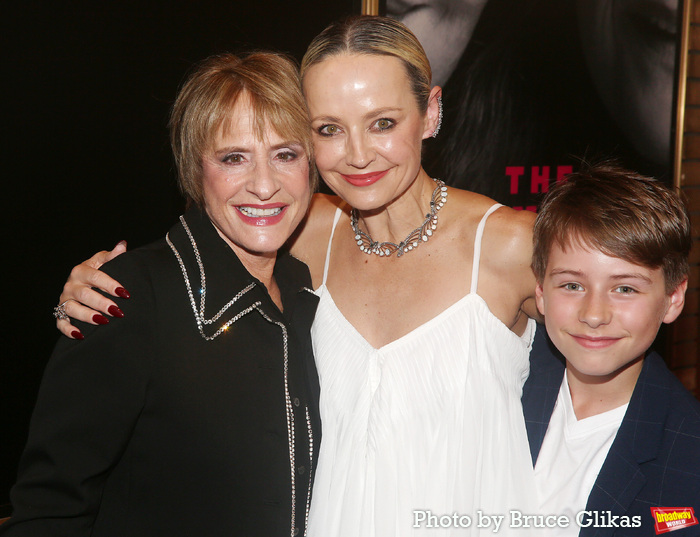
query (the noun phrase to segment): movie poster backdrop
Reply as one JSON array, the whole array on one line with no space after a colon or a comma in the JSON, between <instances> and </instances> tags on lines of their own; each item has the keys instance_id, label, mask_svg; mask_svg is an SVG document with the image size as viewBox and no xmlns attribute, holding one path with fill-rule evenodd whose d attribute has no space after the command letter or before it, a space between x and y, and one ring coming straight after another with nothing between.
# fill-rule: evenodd
<instances>
[{"instance_id":1,"label":"movie poster backdrop","mask_svg":"<svg viewBox=\"0 0 700 537\"><path fill-rule=\"evenodd\" d=\"M426 168L432 175L444 178L449 184L486 194L509 206L534 210L539 198L549 185L589 160L612 159L625 166L671 183L673 175L673 142L678 59L683 0L386 0L379 10L406 23L419 36L433 67L434 83L443 87L444 125L438 139L426 142Z\"/></svg>"}]
</instances>

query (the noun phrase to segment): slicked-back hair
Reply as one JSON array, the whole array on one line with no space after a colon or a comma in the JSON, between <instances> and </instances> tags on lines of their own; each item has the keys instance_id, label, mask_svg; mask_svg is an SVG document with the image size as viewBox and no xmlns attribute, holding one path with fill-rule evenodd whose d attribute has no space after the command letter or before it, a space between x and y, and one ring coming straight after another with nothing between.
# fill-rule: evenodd
<instances>
[{"instance_id":1,"label":"slicked-back hair","mask_svg":"<svg viewBox=\"0 0 700 537\"><path fill-rule=\"evenodd\" d=\"M663 268L667 294L671 292L688 276L688 258L691 246L691 229L687 210L679 195L663 183L608 163L590 166L579 172L571 174L563 181L554 185L542 202L535 224L532 268L538 281L544 280L551 248L556 244L563 249L576 244L600 251L609 256L652 269Z\"/></svg>"},{"instance_id":2,"label":"slicked-back hair","mask_svg":"<svg viewBox=\"0 0 700 537\"><path fill-rule=\"evenodd\" d=\"M231 119L231 114L239 99L245 96L253 106L254 129L257 136L262 140L268 127L277 133L283 139L298 143L302 146L310 162L310 183L313 191L316 187L317 179L313 158L313 150L308 110L302 94L297 64L287 56L272 52L253 52L245 55L223 54L210 57L198 64L190 74L179 92L173 107L169 123L171 144L177 169L180 189L189 200L202 207L203 202L202 181L202 161L205 151L210 150L219 132L225 132Z\"/></svg>"},{"instance_id":3,"label":"slicked-back hair","mask_svg":"<svg viewBox=\"0 0 700 537\"><path fill-rule=\"evenodd\" d=\"M431 88L432 71L424 50L417 38L405 25L398 21L387 17L373 16L353 16L329 25L311 42L302 60L301 67L302 80L308 69L330 57L345 54L356 54L390 56L399 59L405 67L409 82L420 111L424 114L427 109Z\"/></svg>"}]
</instances>

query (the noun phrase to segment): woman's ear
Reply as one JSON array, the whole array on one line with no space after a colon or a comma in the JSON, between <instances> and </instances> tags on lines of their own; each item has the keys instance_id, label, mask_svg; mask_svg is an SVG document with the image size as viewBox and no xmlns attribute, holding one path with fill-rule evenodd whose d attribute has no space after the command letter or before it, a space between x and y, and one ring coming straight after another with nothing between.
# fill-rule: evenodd
<instances>
[{"instance_id":1,"label":"woman's ear","mask_svg":"<svg viewBox=\"0 0 700 537\"><path fill-rule=\"evenodd\" d=\"M423 133L423 139L436 136L440 129L442 122L443 115L442 106L442 89L438 86L434 86L430 93L425 119L425 129Z\"/></svg>"}]
</instances>

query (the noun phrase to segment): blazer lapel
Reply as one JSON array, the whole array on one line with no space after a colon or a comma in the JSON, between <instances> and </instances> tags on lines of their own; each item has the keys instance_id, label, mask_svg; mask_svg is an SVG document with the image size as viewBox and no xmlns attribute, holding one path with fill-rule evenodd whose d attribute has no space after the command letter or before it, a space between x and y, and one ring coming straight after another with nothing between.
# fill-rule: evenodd
<instances>
[{"instance_id":1,"label":"blazer lapel","mask_svg":"<svg viewBox=\"0 0 700 537\"><path fill-rule=\"evenodd\" d=\"M586 511L610 514L614 516L624 516L646 481L646 477L640 468L641 464L656 458L660 447L664 425L669 406L668 391L665 387L659 385L660 379L665 378L658 373L660 356L651 354L646 360L619 430L589 496ZM601 528L587 527L580 530L579 537L608 537L613 535L615 528Z\"/></svg>"},{"instance_id":2,"label":"blazer lapel","mask_svg":"<svg viewBox=\"0 0 700 537\"><path fill-rule=\"evenodd\" d=\"M546 336L544 325L538 325L530 357L530 374L523 388L522 403L533 466L536 462L557 398L563 377L565 368L563 358Z\"/></svg>"}]
</instances>

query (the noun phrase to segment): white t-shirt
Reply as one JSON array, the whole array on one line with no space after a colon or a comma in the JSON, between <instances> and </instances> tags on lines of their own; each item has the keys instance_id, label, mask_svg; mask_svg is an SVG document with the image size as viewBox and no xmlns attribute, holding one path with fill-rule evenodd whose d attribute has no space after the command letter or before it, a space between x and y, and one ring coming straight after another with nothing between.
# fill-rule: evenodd
<instances>
[{"instance_id":1,"label":"white t-shirt","mask_svg":"<svg viewBox=\"0 0 700 537\"><path fill-rule=\"evenodd\" d=\"M569 522L568 527L557 527L546 531L547 537L577 537L581 528L576 524L576 514L585 509L590 493L626 412L628 404L578 421L574 411L566 374L565 374L543 443L535 467L535 481L539 496L540 514L549 515L565 515Z\"/></svg>"}]
</instances>

